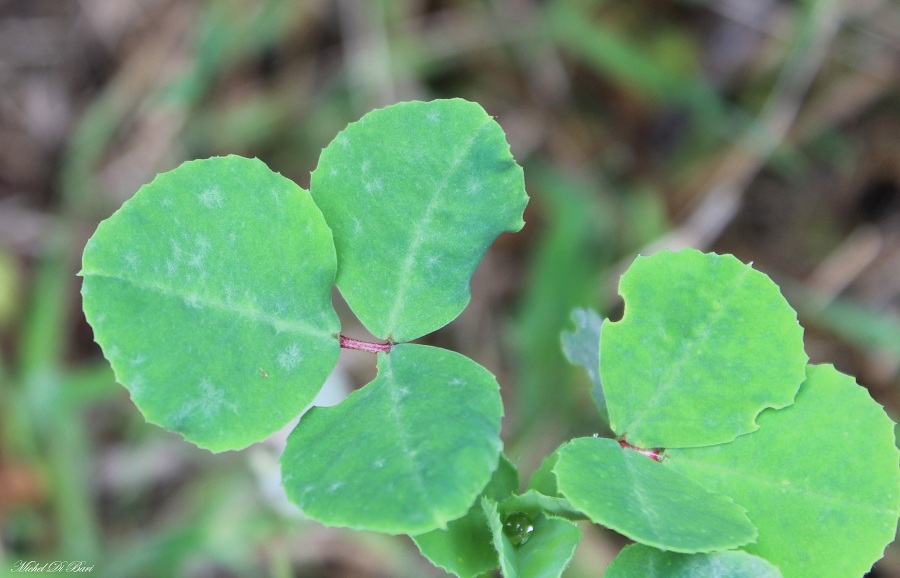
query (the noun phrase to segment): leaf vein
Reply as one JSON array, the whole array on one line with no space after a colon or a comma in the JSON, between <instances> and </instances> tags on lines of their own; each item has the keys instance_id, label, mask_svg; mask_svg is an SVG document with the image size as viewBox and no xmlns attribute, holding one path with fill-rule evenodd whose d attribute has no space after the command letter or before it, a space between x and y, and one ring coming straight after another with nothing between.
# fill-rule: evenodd
<instances>
[{"instance_id":1,"label":"leaf vein","mask_svg":"<svg viewBox=\"0 0 900 578\"><path fill-rule=\"evenodd\" d=\"M711 328L715 326L722 320L728 317L729 309L724 305L713 311L706 319L705 327L695 340L682 342L682 353L675 364L671 365L656 389L654 396L645 404L636 408L634 403L630 406L635 412L622 433L626 434L633 424L638 423L652 410L656 408L661 399L667 395L676 386L687 362L700 342L704 342L708 340ZM741 275L736 278L730 291L722 291L726 301L737 294L736 290L745 280L751 271L750 267L745 267Z\"/></svg>"},{"instance_id":2,"label":"leaf vein","mask_svg":"<svg viewBox=\"0 0 900 578\"><path fill-rule=\"evenodd\" d=\"M314 325L295 319L291 320L256 309L239 307L208 295L201 295L197 293L182 293L157 283L142 281L108 273L88 272L83 276L118 281L132 286L138 289L150 291L168 297L180 299L193 308L202 307L216 310L221 312L232 313L244 318L269 325L278 333L286 331L305 334L312 337L323 337L330 336L330 332Z\"/></svg>"},{"instance_id":3,"label":"leaf vein","mask_svg":"<svg viewBox=\"0 0 900 578\"><path fill-rule=\"evenodd\" d=\"M805 497L842 506L862 509L878 514L886 514L895 515L899 512L895 509L886 509L877 507L870 503L852 499L852 496L831 494L818 489L799 485L789 480L782 483L772 479L759 476L751 470L739 469L732 465L724 466L690 460L694 465L723 479L736 479L743 483L750 483L762 489L770 495L775 491L785 491ZM694 476L685 472L681 472L693 478ZM675 468L680 472L680 468Z\"/></svg>"},{"instance_id":4,"label":"leaf vein","mask_svg":"<svg viewBox=\"0 0 900 578\"><path fill-rule=\"evenodd\" d=\"M421 471L416 465L415 454L411 449L410 438L399 410L404 396L399 395L398 384L394 377L392 366L389 358L385 368L385 382L388 386L388 391L391 397L391 416L395 422L395 429L398 433L402 453L408 460L412 477L425 504L433 503L428 494L427 487ZM432 513L432 518L436 521Z\"/></svg>"},{"instance_id":5,"label":"leaf vein","mask_svg":"<svg viewBox=\"0 0 900 578\"><path fill-rule=\"evenodd\" d=\"M416 255L425 238L426 229L431 220L433 212L437 207L452 177L456 172L460 164L469 153L475 143L481 136L484 131L491 126L491 120L488 116L479 128L453 158L443 179L436 187L429 200L421 219L411 227L413 231L409 248L402 264L398 270L398 284L394 293L394 301L388 317L387 327L389 332L395 328L397 319L400 314L401 308L407 299L410 275L415 262Z\"/></svg>"}]
</instances>

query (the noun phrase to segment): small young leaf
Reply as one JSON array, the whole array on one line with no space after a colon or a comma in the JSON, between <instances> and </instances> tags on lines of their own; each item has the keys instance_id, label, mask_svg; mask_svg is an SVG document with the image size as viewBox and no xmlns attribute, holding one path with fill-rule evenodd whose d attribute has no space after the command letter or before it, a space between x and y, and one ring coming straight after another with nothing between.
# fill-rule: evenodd
<instances>
[{"instance_id":1,"label":"small young leaf","mask_svg":"<svg viewBox=\"0 0 900 578\"><path fill-rule=\"evenodd\" d=\"M342 131L323 152L311 179L311 192L333 232L339 260L337 286L358 318L375 336L403 343L436 330L456 318L470 300L469 283L473 271L494 238L503 231L517 231L523 226L522 213L527 202L523 173L511 155L502 129L479 105L458 99L427 102L405 102L371 112Z\"/></svg>"},{"instance_id":2,"label":"small young leaf","mask_svg":"<svg viewBox=\"0 0 900 578\"><path fill-rule=\"evenodd\" d=\"M499 566L498 555L492 544L492 534L486 520L480 501L476 500L465 516L448 523L447 528L412 537L422 554L435 565L461 578L474 578ZM518 473L515 467L502 453L500 463L481 496L497 501L505 499L518 488Z\"/></svg>"},{"instance_id":3,"label":"small young leaf","mask_svg":"<svg viewBox=\"0 0 900 578\"><path fill-rule=\"evenodd\" d=\"M558 460L559 452L559 448L548 456L545 457L540 466L532 475L528 485L528 490L534 490L546 496L559 496L556 477L553 470Z\"/></svg>"},{"instance_id":4,"label":"small young leaf","mask_svg":"<svg viewBox=\"0 0 900 578\"><path fill-rule=\"evenodd\" d=\"M133 400L148 421L180 433L189 441L213 451L244 448L280 429L310 403L337 362L339 321L330 301L336 265L330 231L308 193L257 160L233 156L188 162L173 171L159 175L99 226L85 248L81 276L84 313L119 382L129 389Z\"/></svg>"},{"instance_id":5,"label":"small young leaf","mask_svg":"<svg viewBox=\"0 0 900 578\"><path fill-rule=\"evenodd\" d=\"M497 382L490 372L462 355L438 348L412 344L395 345L389 353L378 353L378 376L369 384L355 392L337 406L309 410L291 434L282 458L283 482L289 498L309 516L325 524L390 533L419 534L443 527L465 514L496 468L501 446L499 431L503 411Z\"/></svg>"},{"instance_id":6,"label":"small young leaf","mask_svg":"<svg viewBox=\"0 0 900 578\"><path fill-rule=\"evenodd\" d=\"M647 257L638 257L620 281L620 292L626 301L623 320L602 326L600 370L613 431L639 447L696 447L731 441L736 436L756 430L755 418L764 408L789 406L803 380L806 361L801 328L793 311L771 279L732 257L686 250L675 253L666 251Z\"/></svg>"},{"instance_id":7,"label":"small young leaf","mask_svg":"<svg viewBox=\"0 0 900 578\"><path fill-rule=\"evenodd\" d=\"M599 314L591 309L583 308L578 308L573 311L571 316L575 326L575 330L563 332L561 336L563 352L570 363L580 365L585 369L591 382L591 394L603 420L609 424L607 404L600 377L600 342L603 319Z\"/></svg>"},{"instance_id":8,"label":"small young leaf","mask_svg":"<svg viewBox=\"0 0 900 578\"><path fill-rule=\"evenodd\" d=\"M581 535L577 525L567 520L541 514L527 518L532 527L527 539L523 540L516 533L517 546L504 530L505 515L502 519L496 502L488 498L481 498L481 504L492 532L493 544L499 556L502 573L505 578L559 578L571 560ZM520 518L518 522L524 522L526 518Z\"/></svg>"},{"instance_id":9,"label":"small young leaf","mask_svg":"<svg viewBox=\"0 0 900 578\"><path fill-rule=\"evenodd\" d=\"M663 549L688 553L705 552L736 547L754 541L757 532L741 507L725 496L709 492L694 481L635 451L623 448L614 440L602 438L578 438L561 447L554 471L560 492L575 508L588 516L593 521L608 527L638 542Z\"/></svg>"},{"instance_id":10,"label":"small young leaf","mask_svg":"<svg viewBox=\"0 0 900 578\"><path fill-rule=\"evenodd\" d=\"M778 411L770 410L759 416L760 430L720 446L670 451L664 465L701 481L711 489L728 495L746 507L750 518L760 531L757 543L744 548L778 565L786 578L862 576L882 554L885 546L893 540L900 509L900 454L895 446L894 425L881 408L852 378L836 371L832 366L811 366L794 404Z\"/></svg>"},{"instance_id":11,"label":"small young leaf","mask_svg":"<svg viewBox=\"0 0 900 578\"><path fill-rule=\"evenodd\" d=\"M548 496L534 490L528 490L522 494L511 496L500 502L500 513L507 513L522 512L527 514L534 515L542 512L547 514L570 519L587 519L584 515L573 507L565 498L554 496Z\"/></svg>"},{"instance_id":12,"label":"small young leaf","mask_svg":"<svg viewBox=\"0 0 900 578\"><path fill-rule=\"evenodd\" d=\"M624 548L606 570L603 578L783 578L779 569L764 559L741 551L729 551L699 554L687 554L663 551L640 544L633 544Z\"/></svg>"}]
</instances>

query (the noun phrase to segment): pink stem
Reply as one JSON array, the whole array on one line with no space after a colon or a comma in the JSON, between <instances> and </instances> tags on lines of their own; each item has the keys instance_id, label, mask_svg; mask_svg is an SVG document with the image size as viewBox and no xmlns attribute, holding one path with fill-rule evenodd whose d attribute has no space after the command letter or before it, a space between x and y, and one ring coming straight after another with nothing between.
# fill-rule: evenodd
<instances>
[{"instance_id":1,"label":"pink stem","mask_svg":"<svg viewBox=\"0 0 900 578\"><path fill-rule=\"evenodd\" d=\"M340 347L348 349L352 349L377 353L382 352L389 353L394 343L375 343L358 340L341 335L339 337Z\"/></svg>"},{"instance_id":2,"label":"pink stem","mask_svg":"<svg viewBox=\"0 0 900 578\"><path fill-rule=\"evenodd\" d=\"M643 449L633 446L623 439L618 441L619 445L623 448L630 449L648 457L658 462L662 461L661 453L661 449Z\"/></svg>"}]
</instances>

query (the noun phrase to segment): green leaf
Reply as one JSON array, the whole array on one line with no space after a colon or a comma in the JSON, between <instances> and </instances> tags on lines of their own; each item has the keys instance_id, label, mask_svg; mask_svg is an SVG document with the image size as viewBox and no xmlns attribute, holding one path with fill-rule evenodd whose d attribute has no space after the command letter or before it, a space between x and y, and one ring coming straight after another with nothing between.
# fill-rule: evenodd
<instances>
[{"instance_id":1,"label":"green leaf","mask_svg":"<svg viewBox=\"0 0 900 578\"><path fill-rule=\"evenodd\" d=\"M465 516L449 523L446 528L412 537L422 554L435 565L461 578L474 578L499 566L498 555L492 544L492 534L486 520L480 501L476 500ZM502 453L500 463L481 496L497 501L505 499L518 488L518 473L515 467Z\"/></svg>"},{"instance_id":2,"label":"green leaf","mask_svg":"<svg viewBox=\"0 0 900 578\"><path fill-rule=\"evenodd\" d=\"M458 316L470 299L469 282L473 271L494 238L503 231L517 231L523 226L522 213L527 202L523 173L511 155L502 129L479 105L458 99L427 102L405 102L371 112L342 131L323 152L311 179L311 192L333 232L339 261L336 285L357 317L376 336L396 342L409 341L440 328Z\"/></svg>"},{"instance_id":3,"label":"green leaf","mask_svg":"<svg viewBox=\"0 0 900 578\"><path fill-rule=\"evenodd\" d=\"M687 554L663 551L640 544L633 544L624 548L606 570L603 578L782 578L778 568L762 558L740 551L729 551L699 554Z\"/></svg>"},{"instance_id":4,"label":"green leaf","mask_svg":"<svg viewBox=\"0 0 900 578\"><path fill-rule=\"evenodd\" d=\"M337 362L339 322L330 300L336 265L330 231L308 193L257 160L231 156L188 162L143 187L112 216L100 224L84 251L82 292L85 315L119 382L129 389L133 400L148 421L180 433L189 441L213 451L243 448L268 436L297 416L312 400Z\"/></svg>"},{"instance_id":5,"label":"green leaf","mask_svg":"<svg viewBox=\"0 0 900 578\"><path fill-rule=\"evenodd\" d=\"M561 447L554 471L560 492L571 504L595 522L608 527L638 542L663 549L687 553L711 551L736 547L754 541L756 531L741 507L725 496L708 491L691 479L633 450L621 448L615 440L600 438L578 438Z\"/></svg>"},{"instance_id":6,"label":"green leaf","mask_svg":"<svg viewBox=\"0 0 900 578\"><path fill-rule=\"evenodd\" d=\"M496 502L488 498L482 498L481 502L485 516L491 529L494 546L499 555L501 568L504 578L559 578L571 560L581 535L577 525L567 520L539 514L530 519L533 523L533 529L526 540L515 546L504 530L504 521L501 517Z\"/></svg>"},{"instance_id":7,"label":"green leaf","mask_svg":"<svg viewBox=\"0 0 900 578\"><path fill-rule=\"evenodd\" d=\"M570 363L580 365L586 370L592 386L591 394L602 418L608 424L609 418L607 404L600 377L600 342L603 319L597 312L587 308L575 308L571 316L576 328L572 331L566 331L562 333L561 338L563 352Z\"/></svg>"},{"instance_id":8,"label":"green leaf","mask_svg":"<svg viewBox=\"0 0 900 578\"><path fill-rule=\"evenodd\" d=\"M503 411L497 383L492 374L464 356L443 349L413 344L401 344L378 356L378 375L373 381L336 406L310 409L289 437L282 459L283 481L289 498L309 516L327 525L394 533L418 534L445 527L447 523L464 515L487 483L496 467L501 447L499 432Z\"/></svg>"},{"instance_id":9,"label":"green leaf","mask_svg":"<svg viewBox=\"0 0 900 578\"><path fill-rule=\"evenodd\" d=\"M540 466L532 475L528 485L528 490L534 490L546 496L559 496L556 478L553 470L558 460L559 448L548 456L544 458Z\"/></svg>"},{"instance_id":10,"label":"green leaf","mask_svg":"<svg viewBox=\"0 0 900 578\"><path fill-rule=\"evenodd\" d=\"M760 430L721 446L669 451L666 466L702 481L712 490L727 494L747 508L748 515L760 532L757 543L746 547L747 551L761 556L778 565L786 578L862 576L882 554L885 546L893 540L900 509L900 455L895 445L893 423L879 406L852 378L836 371L832 366L809 366L807 378L791 407L759 415Z\"/></svg>"},{"instance_id":11,"label":"green leaf","mask_svg":"<svg viewBox=\"0 0 900 578\"><path fill-rule=\"evenodd\" d=\"M790 404L803 380L807 357L803 348L803 333L794 312L782 296L777 286L765 275L731 257L686 250L675 253L666 251L647 257L638 257L620 281L620 292L625 300L625 315L620 322L603 324L600 368L612 429L633 445L646 448L696 447L731 441L736 436L756 430L755 417L766 407L780 408Z\"/></svg>"},{"instance_id":12,"label":"green leaf","mask_svg":"<svg viewBox=\"0 0 900 578\"><path fill-rule=\"evenodd\" d=\"M505 514L516 512L523 512L531 515L535 515L542 512L554 516L578 520L587 519L581 512L573 508L567 500L561 497L545 495L535 490L528 490L522 494L511 496L500 502L500 511Z\"/></svg>"}]
</instances>

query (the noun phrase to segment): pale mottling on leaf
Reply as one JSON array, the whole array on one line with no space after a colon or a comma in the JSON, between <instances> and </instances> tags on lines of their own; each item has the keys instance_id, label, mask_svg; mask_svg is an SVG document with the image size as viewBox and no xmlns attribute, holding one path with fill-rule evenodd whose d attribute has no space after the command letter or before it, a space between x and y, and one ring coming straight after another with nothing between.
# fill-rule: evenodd
<instances>
[{"instance_id":1,"label":"pale mottling on leaf","mask_svg":"<svg viewBox=\"0 0 900 578\"><path fill-rule=\"evenodd\" d=\"M207 208L219 208L223 206L224 196L217 186L207 189L198 194L198 200Z\"/></svg>"},{"instance_id":2,"label":"pale mottling on leaf","mask_svg":"<svg viewBox=\"0 0 900 578\"><path fill-rule=\"evenodd\" d=\"M209 380L205 379L201 381L200 386L203 397L199 402L200 409L203 414L207 416L211 416L215 414L221 413L223 409L227 409L236 414L239 414L238 408L234 403L228 402L225 398L223 389L215 387Z\"/></svg>"},{"instance_id":3,"label":"pale mottling on leaf","mask_svg":"<svg viewBox=\"0 0 900 578\"><path fill-rule=\"evenodd\" d=\"M206 419L215 419L226 410L236 415L240 414L237 405L227 400L223 390L217 387L208 379L204 377L199 384L200 396L193 398L178 409L170 418L171 422L175 424L183 424L192 416L199 414Z\"/></svg>"},{"instance_id":4,"label":"pale mottling on leaf","mask_svg":"<svg viewBox=\"0 0 900 578\"><path fill-rule=\"evenodd\" d=\"M123 257L127 267L131 272L136 272L138 265L139 259L137 255L133 250L130 250L125 253Z\"/></svg>"},{"instance_id":5,"label":"pale mottling on leaf","mask_svg":"<svg viewBox=\"0 0 900 578\"><path fill-rule=\"evenodd\" d=\"M270 188L270 193L273 198L277 206L282 206L282 195L285 191L276 187L271 189Z\"/></svg>"},{"instance_id":6,"label":"pale mottling on leaf","mask_svg":"<svg viewBox=\"0 0 900 578\"><path fill-rule=\"evenodd\" d=\"M296 343L289 346L278 355L278 364L283 370L290 371L294 369L299 365L303 358L300 347Z\"/></svg>"},{"instance_id":7,"label":"pale mottling on leaf","mask_svg":"<svg viewBox=\"0 0 900 578\"><path fill-rule=\"evenodd\" d=\"M146 383L144 377L139 374L133 374L128 380L127 385L132 394L136 394L141 391Z\"/></svg>"},{"instance_id":8,"label":"pale mottling on leaf","mask_svg":"<svg viewBox=\"0 0 900 578\"><path fill-rule=\"evenodd\" d=\"M195 239L195 242L199 251L201 252L205 252L212 246L207 236L202 234L198 234Z\"/></svg>"},{"instance_id":9,"label":"pale mottling on leaf","mask_svg":"<svg viewBox=\"0 0 900 578\"><path fill-rule=\"evenodd\" d=\"M228 283L223 287L226 303L230 305L233 302L235 294L235 288L233 284Z\"/></svg>"},{"instance_id":10,"label":"pale mottling on leaf","mask_svg":"<svg viewBox=\"0 0 900 578\"><path fill-rule=\"evenodd\" d=\"M202 305L200 296L196 293L192 293L184 298L184 303L190 308L195 310L200 309Z\"/></svg>"},{"instance_id":11,"label":"pale mottling on leaf","mask_svg":"<svg viewBox=\"0 0 900 578\"><path fill-rule=\"evenodd\" d=\"M379 192L383 190L383 186L382 179L377 177L367 181L364 186L367 193L372 194L372 193Z\"/></svg>"},{"instance_id":12,"label":"pale mottling on leaf","mask_svg":"<svg viewBox=\"0 0 900 578\"><path fill-rule=\"evenodd\" d=\"M188 261L188 265L198 269L203 267L203 263L205 256L202 251L192 254Z\"/></svg>"}]
</instances>

